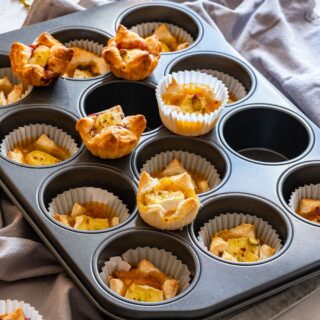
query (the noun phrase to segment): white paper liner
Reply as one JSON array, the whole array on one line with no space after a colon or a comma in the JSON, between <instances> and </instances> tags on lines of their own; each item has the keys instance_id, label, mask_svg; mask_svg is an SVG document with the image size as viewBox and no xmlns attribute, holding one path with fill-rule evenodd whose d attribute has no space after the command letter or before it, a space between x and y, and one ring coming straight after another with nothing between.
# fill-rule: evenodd
<instances>
[{"instance_id":1,"label":"white paper liner","mask_svg":"<svg viewBox=\"0 0 320 320\"><path fill-rule=\"evenodd\" d=\"M31 93L33 86L29 85L27 85L23 82L21 81L13 74L12 69L8 67L9 68L0 68L0 79L5 78L3 77L7 76L10 82L14 85L19 85L20 83L22 84L23 92L20 99L16 102L9 104L3 106L7 107L5 106L10 106L19 102Z\"/></svg>"},{"instance_id":2,"label":"white paper liner","mask_svg":"<svg viewBox=\"0 0 320 320\"><path fill-rule=\"evenodd\" d=\"M274 228L267 222L262 219L252 215L240 213L226 213L208 221L201 227L197 238L199 242L200 246L206 250L215 257L209 250L211 242L212 236L217 233L223 230L227 229L229 230L238 226L244 223L252 224L255 225L255 230L257 238L262 240L263 243L275 248L277 253L282 247L281 239Z\"/></svg>"},{"instance_id":3,"label":"white paper liner","mask_svg":"<svg viewBox=\"0 0 320 320\"><path fill-rule=\"evenodd\" d=\"M31 124L33 125L28 125L18 128L6 135L2 142L0 146L0 152L6 157L8 152L14 149L14 147L19 146L24 141L31 141L38 138L43 134L45 134L50 138L57 144L69 152L71 156L75 154L78 150L77 145L72 137L62 130L56 127L50 125L42 124Z\"/></svg>"},{"instance_id":4,"label":"white paper liner","mask_svg":"<svg viewBox=\"0 0 320 320\"><path fill-rule=\"evenodd\" d=\"M209 161L202 157L193 153L182 151L173 150L159 153L154 156L149 160L142 166L141 171L145 171L150 174L164 170L169 163L174 159L178 159L182 164L186 171L191 170L199 174L204 178L208 180L209 187L211 189L218 185L221 181L220 176L216 169Z\"/></svg>"},{"instance_id":5,"label":"white paper liner","mask_svg":"<svg viewBox=\"0 0 320 320\"><path fill-rule=\"evenodd\" d=\"M222 81L205 73L202 73L198 71L179 71L179 72L168 75L161 79L156 89L156 96L158 104L160 117L165 127L166 127L171 131L177 134L187 136L197 136L205 134L212 130L218 120L220 115L227 103L228 97L228 90L225 86ZM162 99L162 96L174 77L179 84L195 83L207 85L212 88L217 99L221 101L221 106L213 112L205 114L205 115L193 113L185 113L175 110L171 107L165 104Z\"/></svg>"},{"instance_id":6,"label":"white paper liner","mask_svg":"<svg viewBox=\"0 0 320 320\"><path fill-rule=\"evenodd\" d=\"M236 97L237 101L245 97L247 93L246 89L244 86L240 81L233 77L225 73L216 70L208 69L202 69L198 70L198 71L209 74L210 75L217 78L223 82L227 88L230 96L230 92L231 93Z\"/></svg>"},{"instance_id":7,"label":"white paper liner","mask_svg":"<svg viewBox=\"0 0 320 320\"><path fill-rule=\"evenodd\" d=\"M147 247L138 247L135 249L131 249L122 254L121 257L113 257L109 260L105 262L100 274L101 280L109 286L108 276L119 270L127 271L130 270L128 263L131 267L135 267L141 260L145 259L149 261L167 276L179 281L179 289L177 295L184 291L189 287L191 280L191 273L186 265L180 260L170 252L166 251L162 249Z\"/></svg>"},{"instance_id":8,"label":"white paper liner","mask_svg":"<svg viewBox=\"0 0 320 320\"><path fill-rule=\"evenodd\" d=\"M100 57L101 57L102 51L104 46L102 44L95 42L91 40L79 39L80 40L75 40L64 43L65 47L69 48L76 47L89 51L96 54ZM84 79L72 78L74 77L69 77L62 75L63 78L78 80L82 80ZM109 69L106 73L110 72L110 67ZM89 79L96 78L94 77L93 77ZM102 75L97 75L99 76L103 75L101 74Z\"/></svg>"},{"instance_id":9,"label":"white paper liner","mask_svg":"<svg viewBox=\"0 0 320 320\"><path fill-rule=\"evenodd\" d=\"M304 198L309 199L320 200L320 184L311 184L309 185L305 185L294 190L294 191L291 195L289 201L289 207L296 213L299 206L299 204L300 200ZM307 220L312 222L313 221L307 219L302 216L301 217Z\"/></svg>"},{"instance_id":10,"label":"white paper liner","mask_svg":"<svg viewBox=\"0 0 320 320\"><path fill-rule=\"evenodd\" d=\"M178 44L186 42L188 42L190 46L194 41L193 37L187 32L183 29L175 25L167 23L164 23L167 27L171 33L177 40ZM148 23L143 23L133 26L130 30L136 33L142 37L145 38L153 34L154 30L160 25L163 23L161 22L146 22ZM176 50L179 51L181 50Z\"/></svg>"},{"instance_id":11,"label":"white paper liner","mask_svg":"<svg viewBox=\"0 0 320 320\"><path fill-rule=\"evenodd\" d=\"M23 310L25 317L29 320L43 320L43 318L36 309L29 304L22 301L12 300L0 300L0 314L13 313L16 309L20 308Z\"/></svg>"},{"instance_id":12,"label":"white paper liner","mask_svg":"<svg viewBox=\"0 0 320 320\"><path fill-rule=\"evenodd\" d=\"M126 206L118 197L104 189L91 187L79 187L81 188L70 189L56 196L49 204L48 210L51 217L53 213L64 214L70 214L73 206L76 202L82 204L89 202L95 202L102 203L108 206L111 210L114 213L118 216L121 223L128 219L130 215L128 210Z\"/></svg>"}]
</instances>

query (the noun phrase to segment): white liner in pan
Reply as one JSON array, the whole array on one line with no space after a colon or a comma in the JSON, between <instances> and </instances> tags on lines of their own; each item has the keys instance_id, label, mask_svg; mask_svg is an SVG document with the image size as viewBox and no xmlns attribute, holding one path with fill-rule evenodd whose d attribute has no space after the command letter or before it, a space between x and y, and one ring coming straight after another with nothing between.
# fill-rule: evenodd
<instances>
[{"instance_id":1,"label":"white liner in pan","mask_svg":"<svg viewBox=\"0 0 320 320\"><path fill-rule=\"evenodd\" d=\"M2 142L0 146L0 152L5 156L7 156L7 153L12 150L17 146L21 146L24 141L34 141L39 138L42 134L46 134L50 138L57 144L69 152L70 156L74 155L78 151L78 147L73 138L61 129L57 128L57 127L45 124L31 124L33 125L28 125L18 128L6 135Z\"/></svg>"},{"instance_id":2,"label":"white liner in pan","mask_svg":"<svg viewBox=\"0 0 320 320\"><path fill-rule=\"evenodd\" d=\"M187 32L183 29L175 25L167 23L163 23L166 25L172 35L177 39L177 43L180 44L186 42L190 45L194 42L194 40L192 36ZM136 33L142 37L145 38L153 34L154 31L159 25L164 24L161 22L146 22L148 23L143 23L133 26L130 30Z\"/></svg>"},{"instance_id":3,"label":"white liner in pan","mask_svg":"<svg viewBox=\"0 0 320 320\"><path fill-rule=\"evenodd\" d=\"M95 202L102 203L108 206L111 210L114 213L118 216L121 223L128 219L130 215L128 210L126 206L118 197L104 189L91 187L81 187L79 188L70 189L56 196L49 204L48 210L51 217L53 213L64 214L70 214L73 206L76 202L80 204L91 202Z\"/></svg>"},{"instance_id":4,"label":"white liner in pan","mask_svg":"<svg viewBox=\"0 0 320 320\"><path fill-rule=\"evenodd\" d=\"M21 82L22 86L22 94L19 100L13 103L5 105L3 106L10 106L19 102L31 93L33 86L25 84L25 83L21 81L13 74L12 69L8 67L9 68L0 68L0 79L5 78L3 77L7 76L10 82L14 85L19 85Z\"/></svg>"},{"instance_id":5,"label":"white liner in pan","mask_svg":"<svg viewBox=\"0 0 320 320\"><path fill-rule=\"evenodd\" d=\"M104 45L100 44L91 40L78 39L80 40L75 40L67 42L63 45L68 48L77 47L88 51L97 54L100 58L101 56ZM81 79L69 77L62 75L63 79L64 78L79 80L83 80ZM108 69L106 73L110 72L110 69L107 64ZM103 75L101 74L102 75L97 75L99 76ZM91 77L94 78L96 77Z\"/></svg>"},{"instance_id":6,"label":"white liner in pan","mask_svg":"<svg viewBox=\"0 0 320 320\"><path fill-rule=\"evenodd\" d=\"M222 81L205 73L202 73L198 71L179 71L179 72L168 75L161 79L156 89L156 96L158 104L160 117L165 127L174 133L186 136L199 136L208 133L215 125L228 101L228 90L225 86ZM214 92L217 99L221 101L221 106L213 112L205 114L187 113L174 109L170 106L165 104L162 99L162 96L174 78L178 83L183 84L194 83L206 85L213 89Z\"/></svg>"},{"instance_id":7,"label":"white liner in pan","mask_svg":"<svg viewBox=\"0 0 320 320\"><path fill-rule=\"evenodd\" d=\"M212 236L221 231L226 229L229 230L238 226L244 223L252 224L255 225L255 230L257 238L262 240L263 243L275 248L277 253L282 247L281 239L274 228L267 222L262 219L252 215L240 213L226 213L208 221L201 227L197 238L199 242L200 246L206 250L214 256L209 250L212 238Z\"/></svg>"},{"instance_id":8,"label":"white liner in pan","mask_svg":"<svg viewBox=\"0 0 320 320\"><path fill-rule=\"evenodd\" d=\"M108 277L116 271L129 271L131 267L135 267L141 260L145 259L149 261L167 276L179 281L179 289L177 295L184 291L189 287L191 280L191 272L185 264L170 252L161 249L148 247L138 247L135 249L131 249L127 251L120 256L116 256L111 258L105 262L100 275L101 279L109 286Z\"/></svg>"},{"instance_id":9,"label":"white liner in pan","mask_svg":"<svg viewBox=\"0 0 320 320\"><path fill-rule=\"evenodd\" d=\"M218 185L221 181L219 174L216 169L209 161L202 157L198 155L184 151L173 150L159 153L154 156L149 160L142 166L141 171L145 171L150 174L164 170L169 163L174 159L178 159L186 170L191 170L199 174L204 178L208 180L209 187L211 189Z\"/></svg>"},{"instance_id":10,"label":"white liner in pan","mask_svg":"<svg viewBox=\"0 0 320 320\"><path fill-rule=\"evenodd\" d=\"M209 74L210 75L217 78L223 82L225 84L228 89L228 90L230 96L231 93L236 97L237 101L245 97L247 93L246 89L242 83L240 81L233 77L225 73L216 70L208 69L201 69L197 71Z\"/></svg>"},{"instance_id":11,"label":"white liner in pan","mask_svg":"<svg viewBox=\"0 0 320 320\"><path fill-rule=\"evenodd\" d=\"M320 184L311 184L309 185L305 185L294 190L294 191L291 195L289 201L289 207L296 213L299 206L299 204L300 200L304 198L305 199L309 199L320 200ZM306 220L311 221L311 220L306 219ZM300 217L304 218L303 216Z\"/></svg>"},{"instance_id":12,"label":"white liner in pan","mask_svg":"<svg viewBox=\"0 0 320 320\"><path fill-rule=\"evenodd\" d=\"M36 309L29 304L22 301L12 300L0 300L0 314L13 313L16 309L20 308L23 310L25 317L31 320L43 320L43 318Z\"/></svg>"}]
</instances>

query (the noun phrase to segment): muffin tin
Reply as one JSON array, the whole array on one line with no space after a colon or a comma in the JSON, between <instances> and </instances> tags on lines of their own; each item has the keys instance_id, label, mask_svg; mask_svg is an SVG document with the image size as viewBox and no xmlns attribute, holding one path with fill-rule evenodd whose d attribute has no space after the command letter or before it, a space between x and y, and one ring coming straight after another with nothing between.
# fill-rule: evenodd
<instances>
[{"instance_id":1,"label":"muffin tin","mask_svg":"<svg viewBox=\"0 0 320 320\"><path fill-rule=\"evenodd\" d=\"M262 299L304 279L319 274L320 250L316 244L319 237L320 226L304 220L291 211L288 204L291 193L297 187L320 181L320 131L311 121L229 45L217 30L210 26L198 15L185 7L165 2L118 1L119 2L41 23L0 36L0 67L9 67L8 52L13 41L31 43L41 32L49 31L63 42L82 37L102 43L112 36L120 22L129 27L148 21L161 21L175 24L189 32L195 40L190 47L181 51L163 54L154 73L146 81L135 82L116 79L110 74L87 80L60 79L50 87L34 88L29 96L12 107L0 107L0 140L17 127L35 123L45 123L60 128L72 136L79 146L78 152L69 159L54 166L35 168L17 164L0 154L1 186L20 209L39 235L64 266L69 274L95 306L110 317L117 319L213 319ZM183 150L202 156L214 165L220 175L222 183L200 196L202 206L194 223L178 232L163 232L150 228L139 218L136 205L136 193L140 169L153 155L170 150ZM161 125L154 90L159 80L169 72L184 70L215 69L235 77L246 87L247 95L242 99L226 107L215 129L208 134L199 138L183 137L172 134ZM105 260L138 246L143 247L155 247L169 251L187 265L193 276L189 288L172 300L149 304L125 300L111 292L101 280L99 274ZM257 263L243 264L225 261L214 257L198 244L198 232L204 223L218 215L228 212L241 212L254 215L270 223L280 236L283 247L275 256ZM135 151L130 155L118 160L101 160L92 156L83 146L75 128L76 118L113 106L120 103L126 115L141 113L147 117L148 127ZM98 231L77 231L63 227L48 214L48 205L56 195L66 190L85 186L105 189L119 197L128 207L130 216L125 222L111 229Z\"/></svg>"}]
</instances>

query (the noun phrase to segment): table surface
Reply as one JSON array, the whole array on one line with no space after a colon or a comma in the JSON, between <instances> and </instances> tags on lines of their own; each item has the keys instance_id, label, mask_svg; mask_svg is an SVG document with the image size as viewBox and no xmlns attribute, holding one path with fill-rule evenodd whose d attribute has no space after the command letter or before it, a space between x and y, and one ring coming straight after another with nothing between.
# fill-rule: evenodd
<instances>
[{"instance_id":1,"label":"table surface","mask_svg":"<svg viewBox=\"0 0 320 320\"><path fill-rule=\"evenodd\" d=\"M283 313L275 318L273 320L313 320L320 319L320 288L312 293L312 294L291 307ZM21 27L26 16L28 11L19 0L0 0L0 34L13 30L18 29ZM320 0L316 0L316 11L320 16ZM77 0L73 0L71 1L77 2Z\"/></svg>"}]
</instances>

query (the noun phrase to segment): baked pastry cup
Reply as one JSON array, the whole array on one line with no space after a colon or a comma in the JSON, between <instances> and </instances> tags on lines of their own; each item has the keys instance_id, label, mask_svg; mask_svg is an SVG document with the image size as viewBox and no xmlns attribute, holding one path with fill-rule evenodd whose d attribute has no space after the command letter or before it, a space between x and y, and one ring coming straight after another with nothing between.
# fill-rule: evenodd
<instances>
[{"instance_id":1,"label":"baked pastry cup","mask_svg":"<svg viewBox=\"0 0 320 320\"><path fill-rule=\"evenodd\" d=\"M190 175L186 172L181 174L170 177L165 177L160 179L151 177L147 172L143 171L140 177L137 199L138 207L141 218L149 225L159 229L168 230L177 230L191 223L196 217L200 206L200 202L196 194Z\"/></svg>"},{"instance_id":2,"label":"baked pastry cup","mask_svg":"<svg viewBox=\"0 0 320 320\"><path fill-rule=\"evenodd\" d=\"M218 79L207 74L196 71L181 71L165 76L159 83L156 90L156 96L158 104L160 117L165 127L174 133L185 136L199 136L207 133L214 128L228 100L228 91L224 84Z\"/></svg>"},{"instance_id":3,"label":"baked pastry cup","mask_svg":"<svg viewBox=\"0 0 320 320\"><path fill-rule=\"evenodd\" d=\"M144 39L134 32L130 31L124 25L119 25L117 32L115 37L109 40L107 45L102 52L102 56L110 66L112 72L117 77L129 80L141 80L149 76L157 66L160 57L161 45L156 36L153 35Z\"/></svg>"},{"instance_id":4,"label":"baked pastry cup","mask_svg":"<svg viewBox=\"0 0 320 320\"><path fill-rule=\"evenodd\" d=\"M11 320L43 320L43 318L35 308L29 304L23 301L13 300L8 300L10 299L6 300L0 300L0 319Z\"/></svg>"},{"instance_id":5,"label":"baked pastry cup","mask_svg":"<svg viewBox=\"0 0 320 320\"><path fill-rule=\"evenodd\" d=\"M14 42L11 47L9 55L12 69L19 79L27 84L30 84L36 86L46 86L50 84L61 75L65 72L67 67L73 56L73 50L67 48L57 40L53 38L50 34L45 32L38 37L32 45L27 46L19 42Z\"/></svg>"},{"instance_id":6,"label":"baked pastry cup","mask_svg":"<svg viewBox=\"0 0 320 320\"><path fill-rule=\"evenodd\" d=\"M94 155L104 159L113 159L120 158L132 152L138 143L141 136L146 127L146 118L142 115L125 116L120 105L116 106L97 114L90 115L77 121L76 128L89 151Z\"/></svg>"}]
</instances>

